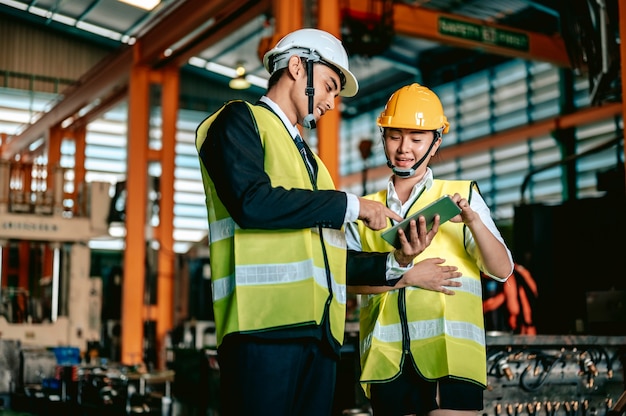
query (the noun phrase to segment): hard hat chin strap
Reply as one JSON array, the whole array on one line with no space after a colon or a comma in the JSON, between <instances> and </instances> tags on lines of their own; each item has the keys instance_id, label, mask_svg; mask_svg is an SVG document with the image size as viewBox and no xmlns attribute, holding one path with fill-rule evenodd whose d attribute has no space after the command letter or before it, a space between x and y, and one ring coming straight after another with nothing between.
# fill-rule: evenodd
<instances>
[{"instance_id":1,"label":"hard hat chin strap","mask_svg":"<svg viewBox=\"0 0 626 416\"><path fill-rule=\"evenodd\" d=\"M313 86L313 59L307 59L306 66L307 64L307 86L304 93L308 96L308 112L310 113L305 116L302 123L303 127L310 129L316 129L316 123L315 118L313 112L314 102L314 98L315 90Z\"/></svg>"}]
</instances>

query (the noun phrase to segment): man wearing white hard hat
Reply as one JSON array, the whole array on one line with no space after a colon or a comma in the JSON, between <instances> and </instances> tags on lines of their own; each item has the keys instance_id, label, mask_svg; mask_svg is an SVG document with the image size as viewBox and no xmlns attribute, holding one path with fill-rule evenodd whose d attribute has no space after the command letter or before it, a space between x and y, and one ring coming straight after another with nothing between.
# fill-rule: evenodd
<instances>
[{"instance_id":1,"label":"man wearing white hard hat","mask_svg":"<svg viewBox=\"0 0 626 416\"><path fill-rule=\"evenodd\" d=\"M331 413L339 352L343 341L346 303L346 242L342 227L345 222L360 219L374 230L385 228L388 218L401 219L382 204L336 190L331 177L323 163L301 139L297 125L311 129L327 111L334 110L337 96L354 96L358 90L358 82L349 69L348 56L340 41L329 33L315 29L302 29L287 35L265 54L263 64L271 75L266 94L255 104L232 100L201 123L195 133L207 201L213 297L221 380L221 415L327 415ZM368 260L363 260L360 267L367 269Z\"/></svg>"}]
</instances>

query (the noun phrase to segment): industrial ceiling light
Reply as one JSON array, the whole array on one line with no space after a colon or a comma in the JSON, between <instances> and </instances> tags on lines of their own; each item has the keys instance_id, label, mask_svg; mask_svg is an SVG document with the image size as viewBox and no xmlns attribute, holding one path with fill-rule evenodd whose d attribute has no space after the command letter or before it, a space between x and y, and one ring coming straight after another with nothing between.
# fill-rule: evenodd
<instances>
[{"instance_id":1,"label":"industrial ceiling light","mask_svg":"<svg viewBox=\"0 0 626 416\"><path fill-rule=\"evenodd\" d=\"M242 63L238 63L236 70L236 77L230 80L229 85L230 88L238 90L246 89L250 87L251 83L247 80L245 75L246 71Z\"/></svg>"},{"instance_id":2,"label":"industrial ceiling light","mask_svg":"<svg viewBox=\"0 0 626 416\"><path fill-rule=\"evenodd\" d=\"M121 2L149 11L154 9L160 2L160 0L118 0Z\"/></svg>"}]
</instances>

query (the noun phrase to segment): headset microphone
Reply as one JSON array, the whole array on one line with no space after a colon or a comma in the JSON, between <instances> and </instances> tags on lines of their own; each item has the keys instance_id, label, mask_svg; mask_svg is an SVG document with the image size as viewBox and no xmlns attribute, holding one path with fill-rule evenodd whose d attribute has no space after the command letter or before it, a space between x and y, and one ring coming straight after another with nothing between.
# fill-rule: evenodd
<instances>
[{"instance_id":1,"label":"headset microphone","mask_svg":"<svg viewBox=\"0 0 626 416\"><path fill-rule=\"evenodd\" d=\"M408 169L405 169L399 168L395 166L388 161L387 164L389 168L391 168L395 175L402 178L407 178L413 176L415 173L415 169L423 162L421 161L420 161Z\"/></svg>"},{"instance_id":2,"label":"headset microphone","mask_svg":"<svg viewBox=\"0 0 626 416\"><path fill-rule=\"evenodd\" d=\"M302 124L303 127L309 129L315 129L316 127L316 122L314 117L313 114L308 114L308 115L304 117Z\"/></svg>"}]
</instances>

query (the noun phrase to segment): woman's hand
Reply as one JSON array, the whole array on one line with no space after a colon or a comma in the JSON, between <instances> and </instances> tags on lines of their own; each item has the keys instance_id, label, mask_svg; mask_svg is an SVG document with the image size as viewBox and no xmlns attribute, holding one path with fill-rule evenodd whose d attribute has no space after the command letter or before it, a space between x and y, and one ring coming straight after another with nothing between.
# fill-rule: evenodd
<instances>
[{"instance_id":1,"label":"woman's hand","mask_svg":"<svg viewBox=\"0 0 626 416\"><path fill-rule=\"evenodd\" d=\"M394 251L394 257L401 267L405 267L412 263L415 257L422 253L430 244L437 232L440 224L440 216L436 215L431 229L429 232L426 227L426 219L421 215L416 223L413 219L410 223L408 237L402 228L398 229L398 236L400 243L400 248Z\"/></svg>"},{"instance_id":2,"label":"woman's hand","mask_svg":"<svg viewBox=\"0 0 626 416\"><path fill-rule=\"evenodd\" d=\"M480 221L480 216L470 207L470 203L466 198L462 198L460 194L456 193L451 197L456 204L461 209L461 213L449 220L456 223L462 222L467 225L477 220Z\"/></svg>"}]
</instances>

